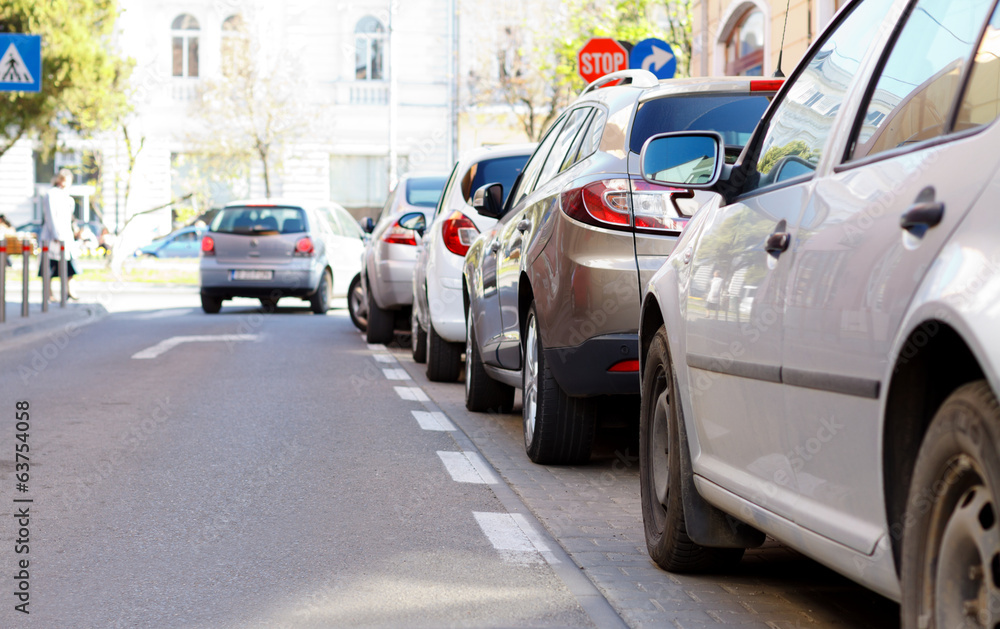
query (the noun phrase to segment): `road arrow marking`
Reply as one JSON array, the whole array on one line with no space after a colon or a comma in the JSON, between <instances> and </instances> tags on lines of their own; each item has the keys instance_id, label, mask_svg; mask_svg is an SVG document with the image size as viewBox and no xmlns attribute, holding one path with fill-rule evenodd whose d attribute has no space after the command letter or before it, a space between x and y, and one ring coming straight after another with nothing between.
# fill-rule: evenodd
<instances>
[{"instance_id":1,"label":"road arrow marking","mask_svg":"<svg viewBox=\"0 0 1000 629\"><path fill-rule=\"evenodd\" d=\"M233 334L229 335L212 335L178 336L172 337L134 354L131 358L136 359L153 359L175 347L184 343L199 342L224 342L255 341L259 339L259 335L253 334Z\"/></svg>"},{"instance_id":2,"label":"road arrow marking","mask_svg":"<svg viewBox=\"0 0 1000 629\"><path fill-rule=\"evenodd\" d=\"M411 412L420 425L421 429L429 431L455 431L457 429L443 412L432 412L411 410Z\"/></svg>"},{"instance_id":3,"label":"road arrow marking","mask_svg":"<svg viewBox=\"0 0 1000 629\"><path fill-rule=\"evenodd\" d=\"M653 45L651 47L652 53L644 58L641 65L641 69L649 71L652 66L654 72L658 72L662 67L673 59L675 56L668 51Z\"/></svg>"},{"instance_id":4,"label":"road arrow marking","mask_svg":"<svg viewBox=\"0 0 1000 629\"><path fill-rule=\"evenodd\" d=\"M499 480L479 453L470 452L436 451L449 474L455 482L477 484L497 484Z\"/></svg>"},{"instance_id":5,"label":"road arrow marking","mask_svg":"<svg viewBox=\"0 0 1000 629\"><path fill-rule=\"evenodd\" d=\"M34 80L18 51L14 43L11 43L0 60L0 82L7 83L18 83L33 84Z\"/></svg>"}]
</instances>

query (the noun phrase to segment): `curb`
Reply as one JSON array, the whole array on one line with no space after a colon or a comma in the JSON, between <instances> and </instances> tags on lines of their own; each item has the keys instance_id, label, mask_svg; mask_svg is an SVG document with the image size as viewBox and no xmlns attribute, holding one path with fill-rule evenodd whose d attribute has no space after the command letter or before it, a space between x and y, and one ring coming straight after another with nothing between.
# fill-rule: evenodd
<instances>
[{"instance_id":1,"label":"curb","mask_svg":"<svg viewBox=\"0 0 1000 629\"><path fill-rule=\"evenodd\" d=\"M110 314L102 304L92 304L74 304L57 312L42 313L33 310L28 318L21 318L18 310L14 313L17 317L12 317L9 310L7 314L7 321L0 324L0 349L14 342L40 336L45 333L64 326L68 330L81 327L100 320Z\"/></svg>"}]
</instances>

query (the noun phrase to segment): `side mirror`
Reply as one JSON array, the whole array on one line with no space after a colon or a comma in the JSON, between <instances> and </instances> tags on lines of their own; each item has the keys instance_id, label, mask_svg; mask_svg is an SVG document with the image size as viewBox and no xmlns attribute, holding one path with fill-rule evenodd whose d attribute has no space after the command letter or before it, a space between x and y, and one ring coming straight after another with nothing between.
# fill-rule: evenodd
<instances>
[{"instance_id":1,"label":"side mirror","mask_svg":"<svg viewBox=\"0 0 1000 629\"><path fill-rule=\"evenodd\" d=\"M375 225L374 221L371 217L367 217L359 221L359 224L361 228L366 234L370 234L374 231Z\"/></svg>"},{"instance_id":2,"label":"side mirror","mask_svg":"<svg viewBox=\"0 0 1000 629\"><path fill-rule=\"evenodd\" d=\"M424 216L421 212L410 212L399 218L397 222L400 227L415 231L421 236L423 236L426 226L426 220Z\"/></svg>"},{"instance_id":3,"label":"side mirror","mask_svg":"<svg viewBox=\"0 0 1000 629\"><path fill-rule=\"evenodd\" d=\"M640 153L640 164L643 179L650 183L689 189L708 189L714 187L720 178L725 160L724 155L724 144L721 135L711 132L680 132L654 135L645 142Z\"/></svg>"},{"instance_id":4,"label":"side mirror","mask_svg":"<svg viewBox=\"0 0 1000 629\"><path fill-rule=\"evenodd\" d=\"M492 218L499 218L503 213L503 185L500 183L495 183L482 186L476 190L473 196L472 206L481 216Z\"/></svg>"}]
</instances>

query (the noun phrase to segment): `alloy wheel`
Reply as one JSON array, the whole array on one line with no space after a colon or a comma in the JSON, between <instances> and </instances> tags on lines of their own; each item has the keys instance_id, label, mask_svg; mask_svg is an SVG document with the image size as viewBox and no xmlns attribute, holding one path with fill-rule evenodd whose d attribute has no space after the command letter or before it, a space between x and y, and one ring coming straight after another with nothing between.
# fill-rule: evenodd
<instances>
[{"instance_id":1,"label":"alloy wheel","mask_svg":"<svg viewBox=\"0 0 1000 629\"><path fill-rule=\"evenodd\" d=\"M534 436L538 410L537 399L539 369L538 358L537 323L534 315L530 315L526 326L527 330L524 352L525 358L523 382L523 421L526 446L530 447Z\"/></svg>"}]
</instances>

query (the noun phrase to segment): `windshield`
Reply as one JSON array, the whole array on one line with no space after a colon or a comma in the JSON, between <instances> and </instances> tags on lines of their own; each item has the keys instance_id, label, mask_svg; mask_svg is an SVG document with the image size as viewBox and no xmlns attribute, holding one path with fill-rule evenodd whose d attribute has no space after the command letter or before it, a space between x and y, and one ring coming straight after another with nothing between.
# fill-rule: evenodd
<instances>
[{"instance_id":1,"label":"windshield","mask_svg":"<svg viewBox=\"0 0 1000 629\"><path fill-rule=\"evenodd\" d=\"M636 114L629 145L631 152L639 153L646 140L654 134L684 131L715 131L721 134L727 147L745 146L770 102L770 96L756 95L720 94L715 95L682 96L661 98L641 104Z\"/></svg>"},{"instance_id":2,"label":"windshield","mask_svg":"<svg viewBox=\"0 0 1000 629\"><path fill-rule=\"evenodd\" d=\"M437 204L448 177L417 177L408 180L406 188L406 202L413 206L434 208Z\"/></svg>"},{"instance_id":3,"label":"windshield","mask_svg":"<svg viewBox=\"0 0 1000 629\"><path fill-rule=\"evenodd\" d=\"M261 207L227 207L220 211L214 218L209 231L221 233L244 234L284 233L297 233L306 231L305 213L301 208L265 206Z\"/></svg>"}]
</instances>

